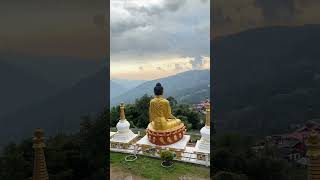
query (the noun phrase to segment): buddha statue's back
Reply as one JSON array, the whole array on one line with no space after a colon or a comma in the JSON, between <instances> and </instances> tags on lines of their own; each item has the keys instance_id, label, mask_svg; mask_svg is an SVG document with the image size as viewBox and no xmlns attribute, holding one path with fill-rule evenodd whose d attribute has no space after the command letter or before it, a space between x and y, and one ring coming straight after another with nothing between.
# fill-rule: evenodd
<instances>
[{"instance_id":1,"label":"buddha statue's back","mask_svg":"<svg viewBox=\"0 0 320 180\"><path fill-rule=\"evenodd\" d=\"M179 125L181 121L180 120L175 118L171 113L171 109L169 101L165 99L160 96L156 96L155 98L150 101L149 114L149 118L152 125L155 130L165 130L173 128Z\"/></svg>"},{"instance_id":2,"label":"buddha statue's back","mask_svg":"<svg viewBox=\"0 0 320 180\"><path fill-rule=\"evenodd\" d=\"M149 140L152 142L159 142L164 145L173 143L181 139L184 133L185 129L185 127L183 123L178 119L172 115L169 101L163 98L162 97L163 92L163 88L159 82L154 89L154 93L157 96L150 101L149 112L149 118L150 122L147 129ZM157 138L159 138L159 141L157 141ZM167 137L166 134L170 135Z\"/></svg>"}]
</instances>

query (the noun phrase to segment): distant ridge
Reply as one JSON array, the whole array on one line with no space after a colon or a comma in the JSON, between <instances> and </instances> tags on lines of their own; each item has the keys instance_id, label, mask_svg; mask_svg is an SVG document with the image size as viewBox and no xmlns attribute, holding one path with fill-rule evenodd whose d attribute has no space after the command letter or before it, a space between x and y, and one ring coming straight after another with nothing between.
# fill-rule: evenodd
<instances>
[{"instance_id":1,"label":"distant ridge","mask_svg":"<svg viewBox=\"0 0 320 180\"><path fill-rule=\"evenodd\" d=\"M125 87L115 82L113 81L115 80L110 80L110 98L112 98L116 96L118 96L123 93L127 91L128 89Z\"/></svg>"},{"instance_id":2,"label":"distant ridge","mask_svg":"<svg viewBox=\"0 0 320 180\"><path fill-rule=\"evenodd\" d=\"M181 102L194 103L198 102L204 99L210 95L210 86L209 88L210 80L210 70L191 70L193 71L188 71L171 76L164 78L162 78L155 80L148 81L134 88L129 90L125 93L111 99L111 106L116 105L122 102L131 103L135 101L135 99L139 98L145 94L153 95L153 89L156 83L160 82L164 88L164 95L167 97L172 96Z\"/></svg>"},{"instance_id":3,"label":"distant ridge","mask_svg":"<svg viewBox=\"0 0 320 180\"><path fill-rule=\"evenodd\" d=\"M4 114L15 111L16 109L35 102L40 101L55 92L56 88L52 84L38 76L32 73L22 69L13 64L4 61L0 59L0 119Z\"/></svg>"},{"instance_id":4,"label":"distant ridge","mask_svg":"<svg viewBox=\"0 0 320 180\"><path fill-rule=\"evenodd\" d=\"M112 81L119 84L120 85L126 88L127 89L131 89L138 86L139 85L147 81L148 80L139 80L123 79L114 78L110 80Z\"/></svg>"},{"instance_id":5,"label":"distant ridge","mask_svg":"<svg viewBox=\"0 0 320 180\"><path fill-rule=\"evenodd\" d=\"M92 76L83 79L74 86L44 100L35 104L21 108L19 110L4 117L0 118L0 122L3 126L0 126L0 145L12 141L16 141L29 136L34 129L39 127L43 128L48 136L62 132L63 133L71 133L79 130L81 119L82 116L89 115L95 115L100 112L102 112L104 107L107 106L107 95L109 91L107 88L108 79L106 75L108 73L106 68L103 68Z\"/></svg>"}]
</instances>

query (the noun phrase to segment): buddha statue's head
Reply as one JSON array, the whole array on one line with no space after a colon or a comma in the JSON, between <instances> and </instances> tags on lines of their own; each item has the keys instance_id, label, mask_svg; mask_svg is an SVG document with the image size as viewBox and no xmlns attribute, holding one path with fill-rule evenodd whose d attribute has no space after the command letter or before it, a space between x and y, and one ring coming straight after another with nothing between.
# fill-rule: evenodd
<instances>
[{"instance_id":1,"label":"buddha statue's head","mask_svg":"<svg viewBox=\"0 0 320 180\"><path fill-rule=\"evenodd\" d=\"M159 83L158 82L154 88L154 93L156 96L160 96L163 95L163 88L161 84Z\"/></svg>"}]
</instances>

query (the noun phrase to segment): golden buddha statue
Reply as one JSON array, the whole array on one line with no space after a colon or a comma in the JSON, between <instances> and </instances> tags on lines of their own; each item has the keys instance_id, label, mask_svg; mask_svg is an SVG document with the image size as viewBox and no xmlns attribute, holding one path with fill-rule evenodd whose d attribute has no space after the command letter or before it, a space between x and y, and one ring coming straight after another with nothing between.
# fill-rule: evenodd
<instances>
[{"instance_id":1,"label":"golden buddha statue","mask_svg":"<svg viewBox=\"0 0 320 180\"><path fill-rule=\"evenodd\" d=\"M176 142L182 138L185 131L185 127L183 123L182 123L180 119L178 119L172 115L169 101L163 98L162 99L163 92L163 88L160 83L157 83L154 89L155 98L154 98L150 101L149 112L149 118L150 122L147 129L148 135L150 141L156 144L160 144L164 145L169 144ZM157 141L157 134L159 135L159 139L160 143L158 142ZM172 137L168 137L164 134L172 135Z\"/></svg>"}]
</instances>

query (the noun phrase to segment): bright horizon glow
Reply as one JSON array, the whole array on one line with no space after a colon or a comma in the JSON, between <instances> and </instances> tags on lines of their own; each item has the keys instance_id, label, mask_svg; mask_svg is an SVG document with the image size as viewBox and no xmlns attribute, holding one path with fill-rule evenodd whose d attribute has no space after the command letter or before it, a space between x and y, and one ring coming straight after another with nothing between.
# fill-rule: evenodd
<instances>
[{"instance_id":1,"label":"bright horizon glow","mask_svg":"<svg viewBox=\"0 0 320 180\"><path fill-rule=\"evenodd\" d=\"M210 57L203 57L203 62L202 66L196 69L192 68L192 64L189 62L194 58L188 57L184 58L175 58L158 61L154 63L150 62L130 63L127 64L123 63L111 62L110 67L111 79L117 79L140 80L152 80L170 76L175 75L182 72L193 70L210 69Z\"/></svg>"}]
</instances>

